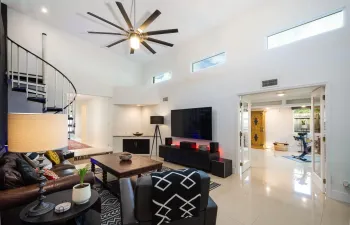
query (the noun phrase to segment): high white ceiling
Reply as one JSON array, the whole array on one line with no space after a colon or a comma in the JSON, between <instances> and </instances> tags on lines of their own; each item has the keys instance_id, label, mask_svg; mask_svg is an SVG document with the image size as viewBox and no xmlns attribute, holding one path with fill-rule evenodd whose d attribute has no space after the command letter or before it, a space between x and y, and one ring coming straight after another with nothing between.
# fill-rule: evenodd
<instances>
[{"instance_id":1,"label":"high white ceiling","mask_svg":"<svg viewBox=\"0 0 350 225\"><path fill-rule=\"evenodd\" d=\"M215 27L252 7L263 3L263 0L160 0L136 0L136 24L141 25L143 21L157 9L163 12L157 19L147 30L156 30L178 28L179 34L172 34L160 35L156 37L162 40L175 44L174 48L182 42L188 40L192 37L201 35ZM91 30L95 31L118 32L115 28L96 19L92 18L86 14L89 11L126 28L126 24L114 1L92 0L3 0L9 7L68 32L79 37L89 41L98 46L103 47L119 39L116 36L87 34L86 31ZM111 48L111 51L137 62L143 63L154 59L159 55L173 49L168 47L150 43L158 54L154 56L146 49L142 46L134 55L129 55L128 43L125 42ZM129 14L131 10L131 0L120 0ZM40 11L43 6L47 8L49 12L45 15Z\"/></svg>"}]
</instances>

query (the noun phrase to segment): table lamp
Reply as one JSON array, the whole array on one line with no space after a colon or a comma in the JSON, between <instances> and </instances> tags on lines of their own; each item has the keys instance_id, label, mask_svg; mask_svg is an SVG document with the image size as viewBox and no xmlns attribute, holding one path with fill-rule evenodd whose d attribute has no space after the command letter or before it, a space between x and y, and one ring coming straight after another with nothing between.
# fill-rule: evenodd
<instances>
[{"instance_id":1,"label":"table lamp","mask_svg":"<svg viewBox=\"0 0 350 225\"><path fill-rule=\"evenodd\" d=\"M8 114L8 148L9 152L19 153L38 152L39 156L38 160L39 162L39 175L38 179L39 187L39 191L38 204L29 210L28 216L37 216L42 215L52 210L56 206L51 203L44 202L45 196L44 197L45 190L43 189L46 183L46 179L44 175L43 165L44 155L45 151L62 148L67 146L68 142L67 135L68 137L67 126L67 114Z\"/></svg>"},{"instance_id":2,"label":"table lamp","mask_svg":"<svg viewBox=\"0 0 350 225\"><path fill-rule=\"evenodd\" d=\"M158 156L157 146L158 144L158 136L160 139L162 145L162 140L160 131L159 126L160 124L164 124L164 116L151 116L150 119L150 124L156 124L153 138L152 147L150 157L152 157L153 148L154 144L154 141L156 141L156 156ZM158 135L159 133L159 137Z\"/></svg>"}]
</instances>

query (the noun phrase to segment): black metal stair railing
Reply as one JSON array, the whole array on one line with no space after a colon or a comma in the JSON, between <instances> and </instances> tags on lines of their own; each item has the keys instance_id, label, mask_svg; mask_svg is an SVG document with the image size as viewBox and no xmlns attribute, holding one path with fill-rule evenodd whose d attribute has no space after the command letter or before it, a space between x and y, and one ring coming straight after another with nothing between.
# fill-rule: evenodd
<instances>
[{"instance_id":1,"label":"black metal stair railing","mask_svg":"<svg viewBox=\"0 0 350 225\"><path fill-rule=\"evenodd\" d=\"M37 55L15 42L11 38L7 37L8 45L8 67L7 74L11 83L12 90L25 93L28 101L43 103L43 113L53 112L54 113L63 113L68 114L68 118L71 127L75 127L75 101L77 96L77 92L75 87L71 80L58 69L54 66ZM74 133L70 127L70 133Z\"/></svg>"}]
</instances>

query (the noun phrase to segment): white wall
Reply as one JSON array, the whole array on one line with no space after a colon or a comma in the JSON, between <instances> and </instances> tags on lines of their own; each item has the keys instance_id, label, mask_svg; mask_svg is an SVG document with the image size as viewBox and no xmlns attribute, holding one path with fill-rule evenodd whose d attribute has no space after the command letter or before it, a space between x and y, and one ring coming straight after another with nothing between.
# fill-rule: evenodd
<instances>
[{"instance_id":1,"label":"white wall","mask_svg":"<svg viewBox=\"0 0 350 225\"><path fill-rule=\"evenodd\" d=\"M76 129L75 135L82 143L87 144L93 147L100 148L111 148L113 144L112 133L112 129L113 119L112 115L113 107L111 98L105 97L96 97L94 96L89 99L77 100L76 111Z\"/></svg>"},{"instance_id":2,"label":"white wall","mask_svg":"<svg viewBox=\"0 0 350 225\"><path fill-rule=\"evenodd\" d=\"M128 86L140 84L141 67L135 63L117 55L106 49L97 47L86 41L78 38L67 33L18 12L10 8L8 10L8 36L19 44L38 55L41 56L42 52L42 39L41 34L46 32L47 36L46 60L65 74L73 83L76 87L79 94L83 94L99 96L105 96L112 97L114 86ZM24 69L24 56L20 67Z\"/></svg>"},{"instance_id":3,"label":"white wall","mask_svg":"<svg viewBox=\"0 0 350 225\"><path fill-rule=\"evenodd\" d=\"M266 142L266 147L273 149L273 142L289 143L289 151L297 151L301 149L297 145L297 143L293 137L295 134L293 130L293 109L286 107L284 108L273 108L266 111L265 116L265 120Z\"/></svg>"},{"instance_id":4,"label":"white wall","mask_svg":"<svg viewBox=\"0 0 350 225\"><path fill-rule=\"evenodd\" d=\"M131 135L136 132L138 132L142 133L141 124L141 107L134 106L130 106L114 105L113 108L114 109L113 116L114 120L113 127L113 134L114 136Z\"/></svg>"},{"instance_id":5,"label":"white wall","mask_svg":"<svg viewBox=\"0 0 350 225\"><path fill-rule=\"evenodd\" d=\"M169 97L167 115L172 109L192 107L212 106L214 113L213 124L214 140L219 141L223 151L223 157L234 159L234 165L237 166L238 132L238 116L239 94L261 91L260 86L261 80L268 78L279 78L280 88L297 87L305 85L326 83L327 123L327 167L329 171L328 182L328 195L339 200L350 202L350 193L342 185L343 180L350 180L350 165L347 161L350 157L350 140L347 136L350 121L344 120L350 110L350 104L344 104L346 96L350 95L349 83L350 59L350 13L346 11L346 24L344 28L271 50L266 50L266 37L277 32L294 26L332 12L345 6L349 9L350 5L348 0L312 0L306 1L302 0L288 1L273 0L267 4L262 5L257 8L252 8L244 14L236 17L214 30L190 40L186 43L173 49L170 54L159 57L155 62L144 65L144 81L145 85L151 85L151 77L165 71L172 71L173 76L172 80L153 86L159 90L160 97ZM227 51L227 62L223 65L193 74L190 71L191 62L223 51Z\"/></svg>"},{"instance_id":6,"label":"white wall","mask_svg":"<svg viewBox=\"0 0 350 225\"><path fill-rule=\"evenodd\" d=\"M130 87L118 87L114 88L113 93L113 103L117 105L157 105L162 100L159 98L159 94L156 89L150 87L144 86L132 86Z\"/></svg>"}]
</instances>

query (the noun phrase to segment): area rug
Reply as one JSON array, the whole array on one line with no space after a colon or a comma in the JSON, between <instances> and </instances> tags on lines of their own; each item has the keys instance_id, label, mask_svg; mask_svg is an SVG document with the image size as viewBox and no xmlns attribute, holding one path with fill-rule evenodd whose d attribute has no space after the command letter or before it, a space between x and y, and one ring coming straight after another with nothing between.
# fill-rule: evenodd
<instances>
[{"instance_id":1,"label":"area rug","mask_svg":"<svg viewBox=\"0 0 350 225\"><path fill-rule=\"evenodd\" d=\"M99 193L101 200L101 225L121 225L121 214L120 203L119 199L107 190L103 188L104 187L100 184L98 182L95 186L96 191Z\"/></svg>"},{"instance_id":2,"label":"area rug","mask_svg":"<svg viewBox=\"0 0 350 225\"><path fill-rule=\"evenodd\" d=\"M102 185L98 183L95 186L95 188L98 192L101 198L101 225L122 225L121 220L121 214L120 203L119 199L106 189L104 189ZM210 191L222 185L211 181L210 186ZM101 168L96 168L95 173L95 174L99 174L103 172ZM169 171L173 169L166 167L164 167L163 165L162 171ZM149 173L142 174L143 176L147 176L152 172L147 172Z\"/></svg>"},{"instance_id":3,"label":"area rug","mask_svg":"<svg viewBox=\"0 0 350 225\"><path fill-rule=\"evenodd\" d=\"M301 163L311 163L312 161L312 157L311 155L307 155L303 157L307 160L305 161L301 160L293 157L294 156L281 156L288 159L291 160ZM319 156L316 156L316 162L320 162L320 160Z\"/></svg>"},{"instance_id":4,"label":"area rug","mask_svg":"<svg viewBox=\"0 0 350 225\"><path fill-rule=\"evenodd\" d=\"M90 146L85 144L72 140L68 140L68 150L75 150L80 149L93 148Z\"/></svg>"}]
</instances>

